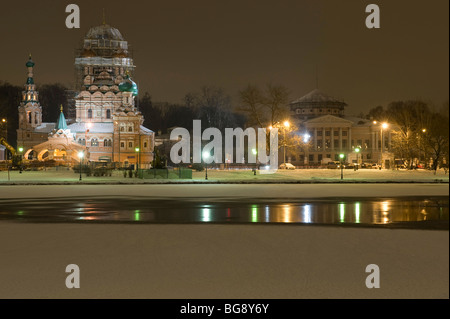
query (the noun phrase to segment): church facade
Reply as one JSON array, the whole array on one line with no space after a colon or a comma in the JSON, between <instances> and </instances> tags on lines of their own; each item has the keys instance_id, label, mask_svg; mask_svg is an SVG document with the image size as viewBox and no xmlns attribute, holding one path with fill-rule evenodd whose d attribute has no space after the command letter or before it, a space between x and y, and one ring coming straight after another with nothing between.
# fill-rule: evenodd
<instances>
[{"instance_id":1,"label":"church facade","mask_svg":"<svg viewBox=\"0 0 450 319\"><path fill-rule=\"evenodd\" d=\"M51 159L69 161L77 161L74 155L68 156L67 151L72 152L74 142L80 146L75 149L83 149L89 161L118 162L121 166L136 165L149 168L153 159L154 137L154 132L143 126L144 119L136 104L138 93L138 88L132 77L135 67L128 49L128 44L118 30L105 23L90 29L86 35L75 59L75 66L77 74L75 101L75 117L73 124L60 123L61 119L56 123L42 123L42 107L39 102L33 76L34 62L30 58L26 65L28 70L28 76L19 111L18 147L23 147L25 158L35 158L39 160ZM49 148L45 147L53 144L47 142L56 136L64 136L68 142L64 144L61 139L57 147Z\"/></svg>"}]
</instances>

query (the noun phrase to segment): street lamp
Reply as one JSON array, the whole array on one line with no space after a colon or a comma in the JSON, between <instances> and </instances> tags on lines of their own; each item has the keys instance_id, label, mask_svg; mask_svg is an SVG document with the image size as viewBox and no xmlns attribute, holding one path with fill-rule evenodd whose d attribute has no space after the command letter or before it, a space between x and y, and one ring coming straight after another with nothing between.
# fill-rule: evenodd
<instances>
[{"instance_id":1,"label":"street lamp","mask_svg":"<svg viewBox=\"0 0 450 319\"><path fill-rule=\"evenodd\" d=\"M20 154L20 163L19 161L20 168L19 172L22 173L23 167L22 162L23 164L23 147L19 147L18 150Z\"/></svg>"},{"instance_id":2,"label":"street lamp","mask_svg":"<svg viewBox=\"0 0 450 319\"><path fill-rule=\"evenodd\" d=\"M340 161L341 175L341 180L343 180L343 160L345 156L345 155L341 153L342 154L339 154Z\"/></svg>"},{"instance_id":3,"label":"street lamp","mask_svg":"<svg viewBox=\"0 0 450 319\"><path fill-rule=\"evenodd\" d=\"M140 165L140 149L141 148L137 147L136 146L135 151L137 153L136 157L137 155L136 160L136 170L138 170ZM139 162L138 160L139 158Z\"/></svg>"},{"instance_id":4,"label":"street lamp","mask_svg":"<svg viewBox=\"0 0 450 319\"><path fill-rule=\"evenodd\" d=\"M356 149L355 147L356 157L356 162L355 171L358 170L359 166L359 155L358 157L360 150L361 149L357 147Z\"/></svg>"},{"instance_id":5,"label":"street lamp","mask_svg":"<svg viewBox=\"0 0 450 319\"><path fill-rule=\"evenodd\" d=\"M381 158L380 169L383 168L383 146L384 142L383 137L383 130L388 128L390 126L385 122L381 124L380 134L381 140Z\"/></svg>"},{"instance_id":6,"label":"street lamp","mask_svg":"<svg viewBox=\"0 0 450 319\"><path fill-rule=\"evenodd\" d=\"M4 137L6 141L8 139L7 128L8 130L7 122L6 118L2 118L2 121L1 121L3 129L5 131L5 135Z\"/></svg>"},{"instance_id":7,"label":"street lamp","mask_svg":"<svg viewBox=\"0 0 450 319\"><path fill-rule=\"evenodd\" d=\"M81 150L79 153L78 151L78 155L80 162L80 172L79 181L83 180L82 179L82 160L84 156L84 154Z\"/></svg>"},{"instance_id":8,"label":"street lamp","mask_svg":"<svg viewBox=\"0 0 450 319\"><path fill-rule=\"evenodd\" d=\"M203 159L205 163L206 172L205 176L205 180L208 180L207 165L207 160L210 156L209 152L205 152L207 151L203 152Z\"/></svg>"},{"instance_id":9,"label":"street lamp","mask_svg":"<svg viewBox=\"0 0 450 319\"><path fill-rule=\"evenodd\" d=\"M290 125L289 121L285 121L284 124L284 128L285 126L284 131L284 159L283 157L284 162L284 166L286 169L286 131L290 126Z\"/></svg>"},{"instance_id":10,"label":"street lamp","mask_svg":"<svg viewBox=\"0 0 450 319\"><path fill-rule=\"evenodd\" d=\"M256 160L257 151L256 149L252 149L252 152L255 156L255 167L253 171L254 171L254 175L256 175L257 165L257 158Z\"/></svg>"}]
</instances>

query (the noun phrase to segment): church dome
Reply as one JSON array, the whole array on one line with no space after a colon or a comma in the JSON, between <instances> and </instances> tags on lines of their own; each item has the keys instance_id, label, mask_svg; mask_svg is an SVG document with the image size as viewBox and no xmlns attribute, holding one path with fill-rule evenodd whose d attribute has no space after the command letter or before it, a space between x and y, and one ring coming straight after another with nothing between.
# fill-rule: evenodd
<instances>
[{"instance_id":1,"label":"church dome","mask_svg":"<svg viewBox=\"0 0 450 319\"><path fill-rule=\"evenodd\" d=\"M122 92L132 92L134 97L138 95L138 88L136 83L130 79L129 75L126 75L125 80L121 83L119 85L119 90Z\"/></svg>"},{"instance_id":2,"label":"church dome","mask_svg":"<svg viewBox=\"0 0 450 319\"><path fill-rule=\"evenodd\" d=\"M124 41L124 39L119 30L107 24L104 24L99 26L93 27L91 28L86 35L85 39L102 39L113 40Z\"/></svg>"}]
</instances>

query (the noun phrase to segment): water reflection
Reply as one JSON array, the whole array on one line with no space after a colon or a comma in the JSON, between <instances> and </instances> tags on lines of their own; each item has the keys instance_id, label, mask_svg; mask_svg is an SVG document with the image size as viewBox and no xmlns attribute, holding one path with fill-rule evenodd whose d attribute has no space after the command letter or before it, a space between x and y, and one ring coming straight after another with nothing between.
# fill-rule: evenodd
<instances>
[{"instance_id":1,"label":"water reflection","mask_svg":"<svg viewBox=\"0 0 450 319\"><path fill-rule=\"evenodd\" d=\"M318 224L376 224L383 225L397 222L443 220L448 221L449 209L447 198L416 200L387 199L377 200L342 200L337 202L333 200L275 203L258 203L250 204L238 202L201 203L191 202L152 200L135 200L115 198L106 200L78 200L68 199L64 201L58 198L58 203L53 209L48 210L51 200L29 203L16 201L1 202L2 213L0 215L1 220L9 219L55 221L93 221L171 223L208 223L212 222L225 223L295 223Z\"/></svg>"}]
</instances>

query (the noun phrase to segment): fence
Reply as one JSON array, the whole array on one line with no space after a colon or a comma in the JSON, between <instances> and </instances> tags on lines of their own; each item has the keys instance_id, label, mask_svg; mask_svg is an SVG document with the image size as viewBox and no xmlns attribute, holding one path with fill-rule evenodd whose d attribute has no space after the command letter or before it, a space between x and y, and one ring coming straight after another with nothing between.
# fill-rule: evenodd
<instances>
[{"instance_id":1,"label":"fence","mask_svg":"<svg viewBox=\"0 0 450 319\"><path fill-rule=\"evenodd\" d=\"M192 179L192 171L191 169L183 168L176 168L174 169L145 169L147 170L140 169L138 172L138 177L142 179Z\"/></svg>"}]
</instances>

